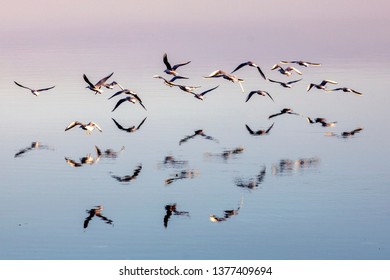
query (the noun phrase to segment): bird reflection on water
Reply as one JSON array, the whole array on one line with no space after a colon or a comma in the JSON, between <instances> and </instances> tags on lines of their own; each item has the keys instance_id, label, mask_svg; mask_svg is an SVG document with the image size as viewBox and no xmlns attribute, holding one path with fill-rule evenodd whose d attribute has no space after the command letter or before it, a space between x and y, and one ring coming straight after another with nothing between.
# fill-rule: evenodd
<instances>
[{"instance_id":1,"label":"bird reflection on water","mask_svg":"<svg viewBox=\"0 0 390 280\"><path fill-rule=\"evenodd\" d=\"M195 138L196 136L200 136L204 138L204 139L211 140L217 143L219 143L219 141L213 137L206 135L202 129L201 129L193 131L195 133L191 135L188 135L183 138L179 141L179 145L180 145L186 142L191 139Z\"/></svg>"},{"instance_id":2,"label":"bird reflection on water","mask_svg":"<svg viewBox=\"0 0 390 280\"><path fill-rule=\"evenodd\" d=\"M227 160L236 155L243 153L244 149L244 147L240 146L232 149L224 150L223 152L219 153L205 153L205 157L207 158L214 157L218 157L224 159L222 160Z\"/></svg>"},{"instance_id":3,"label":"bird reflection on water","mask_svg":"<svg viewBox=\"0 0 390 280\"><path fill-rule=\"evenodd\" d=\"M176 203L172 204L169 204L165 206L165 209L166 213L163 220L164 227L167 228L168 226L168 222L170 219L172 215L177 216L183 216L190 217L189 212L185 211L178 211L176 207Z\"/></svg>"},{"instance_id":4,"label":"bird reflection on water","mask_svg":"<svg viewBox=\"0 0 390 280\"><path fill-rule=\"evenodd\" d=\"M172 175L167 179L165 181L165 185L169 185L178 180L187 179L192 179L198 176L201 173L197 170L193 169L187 169L179 171L179 172Z\"/></svg>"},{"instance_id":5,"label":"bird reflection on water","mask_svg":"<svg viewBox=\"0 0 390 280\"><path fill-rule=\"evenodd\" d=\"M84 219L83 228L86 229L89 225L89 224L93 217L95 217L95 216L99 218L105 222L107 224L113 225L113 220L109 219L106 217L102 215L103 207L104 206L96 206L93 208L85 211L88 213L88 217Z\"/></svg>"},{"instance_id":6,"label":"bird reflection on water","mask_svg":"<svg viewBox=\"0 0 390 280\"><path fill-rule=\"evenodd\" d=\"M28 152L35 150L54 150L54 149L46 145L41 144L39 141L35 141L31 143L31 145L25 148L19 150L14 156L15 158L20 157Z\"/></svg>"},{"instance_id":7,"label":"bird reflection on water","mask_svg":"<svg viewBox=\"0 0 390 280\"><path fill-rule=\"evenodd\" d=\"M248 131L250 135L256 136L268 134L270 132L274 125L274 122L271 126L266 129L262 130L253 131L248 125L245 125L247 130Z\"/></svg>"},{"instance_id":8,"label":"bird reflection on water","mask_svg":"<svg viewBox=\"0 0 390 280\"><path fill-rule=\"evenodd\" d=\"M268 119L270 119L281 115L288 114L293 115L297 115L299 116L300 114L293 112L294 111L290 108L284 108L278 113L276 113L269 116Z\"/></svg>"},{"instance_id":9,"label":"bird reflection on water","mask_svg":"<svg viewBox=\"0 0 390 280\"><path fill-rule=\"evenodd\" d=\"M295 174L299 172L302 172L303 170L317 167L319 165L320 159L316 157L313 157L309 158L302 158L295 160L287 159L283 159L279 160L279 162L272 165L272 175L278 176L285 175L290 175Z\"/></svg>"},{"instance_id":10,"label":"bird reflection on water","mask_svg":"<svg viewBox=\"0 0 390 280\"><path fill-rule=\"evenodd\" d=\"M142 164L138 164L140 165L137 165L133 172L133 174L129 175L122 176L112 175L110 176L115 179L119 182L125 183L129 183L133 181L138 177L140 172L141 172L142 168Z\"/></svg>"},{"instance_id":11,"label":"bird reflection on water","mask_svg":"<svg viewBox=\"0 0 390 280\"><path fill-rule=\"evenodd\" d=\"M364 129L359 127L359 128L354 129L350 131L345 131L340 134L338 134L331 132L326 132L325 135L328 136L333 136L341 138L347 138L352 137L357 133L359 133Z\"/></svg>"},{"instance_id":12,"label":"bird reflection on water","mask_svg":"<svg viewBox=\"0 0 390 280\"><path fill-rule=\"evenodd\" d=\"M165 156L164 160L158 164L159 167L170 168L178 168L180 169L185 167L188 166L188 161L183 160L179 160L175 159L175 157L171 155L166 155L168 156Z\"/></svg>"},{"instance_id":13,"label":"bird reflection on water","mask_svg":"<svg viewBox=\"0 0 390 280\"><path fill-rule=\"evenodd\" d=\"M119 151L115 151L112 149L107 149L103 151L102 151L96 146L95 146L98 156L104 158L109 158L114 159L118 157L121 152L125 150L125 148L123 145L122 147Z\"/></svg>"},{"instance_id":14,"label":"bird reflection on water","mask_svg":"<svg viewBox=\"0 0 390 280\"><path fill-rule=\"evenodd\" d=\"M85 156L86 157L81 157L79 161L76 161L71 159L67 157L65 157L65 160L70 166L75 167L80 167L86 164L90 165L94 165L95 164L99 161L101 157L101 153L98 147L96 146L95 145L96 153L96 157L92 157L92 156L90 153Z\"/></svg>"},{"instance_id":15,"label":"bird reflection on water","mask_svg":"<svg viewBox=\"0 0 390 280\"><path fill-rule=\"evenodd\" d=\"M215 223L223 222L230 218L239 214L239 210L240 210L243 204L243 198L241 198L239 206L235 209L228 210L224 210L224 214L223 217L217 216L213 214L209 216L209 220L212 222L217 222Z\"/></svg>"},{"instance_id":16,"label":"bird reflection on water","mask_svg":"<svg viewBox=\"0 0 390 280\"><path fill-rule=\"evenodd\" d=\"M312 124L319 123L324 127L332 127L336 125L337 123L337 121L331 122L326 122L328 121L324 118L316 118L312 119L309 117L307 117L307 119L308 123Z\"/></svg>"},{"instance_id":17,"label":"bird reflection on water","mask_svg":"<svg viewBox=\"0 0 390 280\"><path fill-rule=\"evenodd\" d=\"M266 175L266 167L264 166L260 171L258 175L254 178L247 179L240 177L236 178L235 181L235 185L238 187L250 190L256 189L262 183L263 183L265 175Z\"/></svg>"},{"instance_id":18,"label":"bird reflection on water","mask_svg":"<svg viewBox=\"0 0 390 280\"><path fill-rule=\"evenodd\" d=\"M146 120L147 118L146 116L140 123L137 127L135 126L128 127L126 128L124 127L120 124L113 118L112 119L115 124L119 130L122 130L126 132L131 133L139 130Z\"/></svg>"}]
</instances>

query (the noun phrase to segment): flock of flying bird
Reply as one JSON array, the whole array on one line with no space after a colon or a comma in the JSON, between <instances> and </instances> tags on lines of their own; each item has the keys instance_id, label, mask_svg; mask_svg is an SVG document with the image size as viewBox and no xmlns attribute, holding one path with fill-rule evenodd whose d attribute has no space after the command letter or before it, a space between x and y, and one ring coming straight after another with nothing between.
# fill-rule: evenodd
<instances>
[{"instance_id":1,"label":"flock of flying bird","mask_svg":"<svg viewBox=\"0 0 390 280\"><path fill-rule=\"evenodd\" d=\"M87 83L87 88L96 94L103 94L103 88L113 89L117 86L121 89L107 99L111 99L120 95L127 96L118 100L112 111L112 112L125 102L135 103L139 103L145 111L147 110L139 95L131 89L125 88L120 84L115 81L107 83L114 73L112 73L93 84L84 73L83 80ZM191 86L175 83L176 80L185 80L190 78L181 75L177 72L178 68L189 64L191 61L186 62L173 65L169 62L166 52L163 57L163 61L165 68L164 73L173 77L169 80L159 75L152 76L155 78L162 79L165 85L172 87L177 87L183 91L191 94L196 98L200 100L204 100L206 94L217 89L219 85L206 90L199 93L195 92L201 86ZM260 66L252 61L248 61L240 64L230 73L222 70L216 70L204 77L205 79L222 78L234 83L238 83L243 93L244 92L243 79L232 74L246 66L256 68L262 78L267 81L280 84L282 87L291 88L296 83L302 80L301 79L284 82L267 78ZM294 74L302 75L302 72L293 66L282 67L280 64L295 64L303 67L318 66L322 64L305 61L292 60L294 61L280 61L280 63L272 66L271 70L277 70L283 75L289 77ZM347 87L341 87L330 89L326 86L329 84L339 84L335 81L325 79L318 84L310 83L307 88L307 92L314 88L328 92L339 91L355 94L361 96L362 93L351 88ZM66 131L77 126L89 133L96 129L102 132L102 128L95 122L83 123L79 121L73 121L64 129ZM321 117L314 118L306 117L307 121L311 124L318 123L325 127L329 127L333 126L338 122L327 122L325 118ZM254 95L267 96L274 102L274 100L270 93L264 90L251 90L247 96L245 102L248 102ZM55 86L45 88L35 89L25 86L15 81L17 86L30 90L33 95L38 96L41 92L53 89ZM296 113L290 108L283 108L280 112L270 115L269 119L285 114L300 115ZM253 135L260 135L269 133L273 125L266 130L253 131L246 125L248 132ZM358 128L351 131L342 132L340 136L345 137L353 135L363 129ZM113 119L118 128L126 130L122 127Z\"/></svg>"},{"instance_id":2,"label":"flock of flying bird","mask_svg":"<svg viewBox=\"0 0 390 280\"><path fill-rule=\"evenodd\" d=\"M115 81L107 82L115 73L112 73L93 84L84 73L83 78L89 90L96 94L103 94L104 88L109 89L119 88L119 90L109 97L109 100L118 96L125 96L117 101L112 111L113 112L126 102L137 103L146 111L146 107L138 94L132 90L124 87ZM163 55L163 61L165 68L164 73L168 75L169 79L159 75L154 75L153 78L161 79L165 85L171 88L176 87L198 99L204 101L206 94L218 89L218 85L198 93L200 86L190 86L176 83L190 78L178 74L178 68L188 65L191 61L173 65L169 62L167 54ZM214 79L221 78L239 85L242 92L245 92L243 85L244 80L232 74L245 67L255 67L263 80L279 84L285 88L292 88L294 84L299 82L303 79L292 80L287 82L279 81L267 78L260 66L252 61L240 63L231 73L221 70L215 70L203 78L208 79ZM303 75L302 71L290 65L295 64L302 67L318 66L322 64L305 61L280 61L280 64L276 64L271 67L271 71L276 70L281 74L287 77L294 75ZM69 158L65 158L66 162L74 167L79 167L85 164L94 164L103 156L115 158L119 152L123 151L124 147L117 153L111 150L101 151L97 146L95 159L89 154L78 162ZM328 92L340 91L361 96L363 93L347 87L327 88L329 84L335 85L339 83L331 80L323 80L319 84L311 83L307 86L307 92L314 88ZM254 179L246 181L241 178L236 178L235 182L238 187L252 189L258 186L263 180L265 173L265 166ZM89 135L95 128L102 133L102 128L96 123L92 121L85 123L78 121L72 121L64 130L67 131L78 126ZM103 206L97 206L87 211L88 215L84 223L85 229L93 217L97 216L107 223L112 225L112 221L101 214ZM173 215L180 215L189 216L189 212L176 210L176 204L165 205L166 214L164 218L164 226L167 227L169 218ZM166 184L185 178L192 178L198 175L196 170L182 170L166 180ZM300 159L298 164L294 161L281 162L276 170L283 170L290 166L305 166L317 162L312 159ZM142 164L138 164L134 170L133 174L123 176L111 175L114 179L120 182L129 182L135 179L142 170ZM237 209L225 210L223 218L210 214L210 220L214 222L221 222L232 216L237 214L242 205L242 199ZM324 117L306 117L307 122L311 124L319 124L324 127L333 127L338 122L328 122ZM195 137L200 137L217 142L215 138L205 134L202 129L194 131L193 135L188 135L179 141L180 145ZM268 90L251 90L246 97L245 102L249 101L256 95L267 97L275 102ZM34 141L30 146L16 153L15 158L32 149L48 149L49 147ZM37 89L30 88L14 81L17 86L29 90L34 96L39 96L41 92L52 90L55 86ZM255 136L268 134L274 126L273 122L268 128L259 130L252 130L249 126L245 125L249 134ZM278 112L270 115L267 119L272 119L281 115L302 115L295 112L290 108L284 108ZM145 121L146 116L139 125L126 128L121 125L113 118L112 119L118 129L128 132L133 132L139 129ZM243 152L242 146L235 149L225 151L220 155L224 158ZM359 127L351 131L346 131L338 135L327 133L326 135L349 137L359 132L363 129ZM165 160L164 164L172 165L181 163L168 156ZM284 67L280 65L288 64L290 66Z\"/></svg>"}]
</instances>

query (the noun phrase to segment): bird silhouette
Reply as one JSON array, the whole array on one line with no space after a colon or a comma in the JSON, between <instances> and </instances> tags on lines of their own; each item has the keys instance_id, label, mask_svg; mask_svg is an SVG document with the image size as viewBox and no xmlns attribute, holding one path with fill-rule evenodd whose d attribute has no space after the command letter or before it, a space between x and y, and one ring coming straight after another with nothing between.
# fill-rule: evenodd
<instances>
[{"instance_id":1,"label":"bird silhouette","mask_svg":"<svg viewBox=\"0 0 390 280\"><path fill-rule=\"evenodd\" d=\"M169 63L167 54L165 53L163 57L163 61L166 67L166 69L164 71L166 74L175 76L179 76L177 72L176 73L177 68L188 64L192 61L188 61L184 63L177 64L173 66ZM182 78L186 79L186 77L181 77L180 75L180 78Z\"/></svg>"},{"instance_id":2,"label":"bird silhouette","mask_svg":"<svg viewBox=\"0 0 390 280\"><path fill-rule=\"evenodd\" d=\"M326 84L330 83L331 84L337 84L337 82L336 81L328 80L324 80L319 84L310 83L307 88L307 91L309 91L314 87L318 89L325 90L326 90Z\"/></svg>"},{"instance_id":3,"label":"bird silhouette","mask_svg":"<svg viewBox=\"0 0 390 280\"><path fill-rule=\"evenodd\" d=\"M256 94L261 96L265 96L267 95L273 102L274 100L270 94L266 91L260 90L253 90L255 91L251 91L248 95L245 102L248 102L252 96Z\"/></svg>"},{"instance_id":4,"label":"bird silhouette","mask_svg":"<svg viewBox=\"0 0 390 280\"><path fill-rule=\"evenodd\" d=\"M274 83L277 83L281 85L283 87L288 88L292 88L292 84L298 82L302 80L302 79L295 80L287 82L283 82L270 79L267 80Z\"/></svg>"},{"instance_id":5,"label":"bird silhouette","mask_svg":"<svg viewBox=\"0 0 390 280\"><path fill-rule=\"evenodd\" d=\"M238 65L231 73L231 74L235 72L245 66L249 66L254 67L257 69L260 74L262 78L266 80L266 75L265 77L264 73L259 66L255 63L251 61L246 61L248 62L244 62Z\"/></svg>"},{"instance_id":6,"label":"bird silhouette","mask_svg":"<svg viewBox=\"0 0 390 280\"><path fill-rule=\"evenodd\" d=\"M101 88L106 82L113 74L112 72L111 74L105 77L100 80L95 84L92 84L85 74L83 74L83 78L86 83L88 84L87 88L96 93L95 94L97 94L97 93L102 94L103 92L103 90Z\"/></svg>"}]
</instances>

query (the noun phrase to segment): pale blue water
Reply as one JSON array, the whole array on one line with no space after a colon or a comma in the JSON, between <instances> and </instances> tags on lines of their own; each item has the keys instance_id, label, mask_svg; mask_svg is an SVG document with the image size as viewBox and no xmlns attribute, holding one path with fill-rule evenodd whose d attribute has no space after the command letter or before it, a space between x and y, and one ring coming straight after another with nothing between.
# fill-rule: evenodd
<instances>
[{"instance_id":1,"label":"pale blue water","mask_svg":"<svg viewBox=\"0 0 390 280\"><path fill-rule=\"evenodd\" d=\"M127 44L111 47L107 42L101 46L80 41L74 46L57 43L40 48L32 44L7 47L1 56L2 62L0 89L2 94L0 127L2 131L0 168L2 181L0 189L0 259L389 259L390 252L388 136L387 124L389 99L386 89L390 86L385 61L389 62L388 56L368 56L361 59L334 56L314 57L313 61L322 63L321 67L300 68L303 80L289 90L261 79L255 68L246 67L236 72L245 81L243 94L237 84L218 79L206 80L202 78L218 68L231 72L240 62L251 59L258 63L269 78L285 81L289 79L270 69L275 62L290 58L262 55L243 59L243 54L228 56L224 60L213 57L214 51L167 53L173 64L190 60L191 64L178 69L191 79L178 82L190 85L201 85L203 90L219 85L218 89L206 95L206 99L201 101L178 89L165 86L160 80L151 77L156 74L163 75L162 56L165 50L151 46L146 49L136 45L137 55ZM87 89L81 75L85 73L93 82L112 72L114 80L139 93L148 111L137 104L124 103L114 112L110 112L119 98L107 100L115 91L106 89L103 95L95 95ZM305 91L310 82L318 83L324 79L337 80L340 86L347 86L363 92L363 96L339 92ZM339 123L331 129L308 124L304 117L287 114L268 121L268 116L288 106L304 116L323 117ZM115 158L101 157L97 162L76 168L66 163L65 157L77 161L89 154L96 159L95 145L102 150L126 148ZM96 131L89 135L77 127L65 132L65 127L74 120L85 122L94 121L102 127L103 133ZM14 80L31 87L57 86L37 97L13 84ZM83 227L88 211L98 205L104 205L102 215L113 223L95 216L90 220L87 228ZM365 129L349 138L325 136L325 132L341 133L358 127ZM143 166L136 179L129 182L119 182L111 176L132 175L138 165ZM275 100L255 95L245 104L248 91L256 89L267 90ZM274 121L274 126L267 136L251 136L244 125L256 130L268 128ZM146 116L145 121L138 131L130 133L117 129L112 117L124 127L138 126ZM181 144L180 140L199 129L215 140L197 136ZM166 205L176 204L178 213L172 213L165 228ZM31 149L16 157L17 153L37 141L44 145L43 149ZM182 173L194 175L165 184L166 180ZM241 147L243 151L224 158L221 153ZM172 156L182 164L163 164L165 156ZM235 182L254 183L254 188L238 187ZM209 220L211 214L223 219L219 223ZM236 215L224 216L225 210L237 210ZM256 183L257 177L263 169L266 174ZM301 78L294 73L290 79Z\"/></svg>"}]
</instances>

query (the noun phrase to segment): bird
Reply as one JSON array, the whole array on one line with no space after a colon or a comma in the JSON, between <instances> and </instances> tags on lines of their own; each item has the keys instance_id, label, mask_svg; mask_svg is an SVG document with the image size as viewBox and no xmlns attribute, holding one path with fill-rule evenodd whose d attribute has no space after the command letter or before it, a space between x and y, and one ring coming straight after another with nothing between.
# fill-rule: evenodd
<instances>
[{"instance_id":1,"label":"bird","mask_svg":"<svg viewBox=\"0 0 390 280\"><path fill-rule=\"evenodd\" d=\"M176 76L170 80L169 81L167 80L163 77L158 75L154 75L153 78L157 78L162 79L167 86L174 87L174 86L178 87L182 90L186 92L192 93L195 89L200 88L200 86L189 86L181 85L173 83L174 79ZM181 77L179 78L184 78L182 77Z\"/></svg>"},{"instance_id":2,"label":"bird","mask_svg":"<svg viewBox=\"0 0 390 280\"><path fill-rule=\"evenodd\" d=\"M159 75L154 75L153 78L155 78L162 79L167 86L173 87L175 84L172 82L174 81L173 78L169 81L163 77Z\"/></svg>"},{"instance_id":3,"label":"bird","mask_svg":"<svg viewBox=\"0 0 390 280\"><path fill-rule=\"evenodd\" d=\"M278 69L278 71L282 74L287 76L291 76L292 75L292 71L296 72L297 74L302 75L302 72L301 72L297 69L293 67L289 66L286 68L281 67L279 64L275 64L271 69L272 70Z\"/></svg>"},{"instance_id":4,"label":"bird","mask_svg":"<svg viewBox=\"0 0 390 280\"><path fill-rule=\"evenodd\" d=\"M277 116L284 114L289 114L300 115L300 114L293 112L291 108L285 108L280 111L280 112L269 116L268 119L270 119Z\"/></svg>"},{"instance_id":5,"label":"bird","mask_svg":"<svg viewBox=\"0 0 390 280\"><path fill-rule=\"evenodd\" d=\"M54 88L56 86L48 87L50 88L34 89L30 88L22 85L15 81L13 82L20 87L30 90L31 92L34 96L38 96L40 93L40 92L49 90Z\"/></svg>"},{"instance_id":6,"label":"bird","mask_svg":"<svg viewBox=\"0 0 390 280\"><path fill-rule=\"evenodd\" d=\"M104 83L103 86L108 89L112 89L116 86L121 87L119 88L123 89L121 85L115 81L111 82L113 83Z\"/></svg>"},{"instance_id":7,"label":"bird","mask_svg":"<svg viewBox=\"0 0 390 280\"><path fill-rule=\"evenodd\" d=\"M98 81L95 85L91 83L85 74L83 74L83 78L86 83L88 84L87 88L96 93L94 94L98 94L97 93L101 94L103 93L103 89L102 91L101 88L106 82L114 73L111 73L111 74L105 77Z\"/></svg>"},{"instance_id":8,"label":"bird","mask_svg":"<svg viewBox=\"0 0 390 280\"><path fill-rule=\"evenodd\" d=\"M318 118L312 119L309 117L307 117L307 120L310 124L319 123L324 127L332 127L336 125L337 124L336 120L335 122L327 122L325 118Z\"/></svg>"},{"instance_id":9,"label":"bird","mask_svg":"<svg viewBox=\"0 0 390 280\"><path fill-rule=\"evenodd\" d=\"M206 93L207 93L214 90L219 87L219 85L217 86L212 88L205 91L202 91L204 92L198 94L198 93L191 92L191 94L193 94L195 98L199 99L200 100L204 100L205 97L204 97Z\"/></svg>"},{"instance_id":10,"label":"bird","mask_svg":"<svg viewBox=\"0 0 390 280\"><path fill-rule=\"evenodd\" d=\"M243 88L242 84L244 81L244 80L233 75L229 74L222 70L215 70L207 76L204 76L204 78L217 78L221 77L225 79L234 83L236 82L239 83L240 87L242 91L243 92L244 92L244 88Z\"/></svg>"},{"instance_id":11,"label":"bird","mask_svg":"<svg viewBox=\"0 0 390 280\"><path fill-rule=\"evenodd\" d=\"M92 134L91 133L95 128L102 132L102 130L96 123L92 122L90 122L86 124L80 123L82 122L75 121L71 123L65 128L65 132L66 131L78 125L81 129L86 130L87 135L88 134Z\"/></svg>"},{"instance_id":12,"label":"bird","mask_svg":"<svg viewBox=\"0 0 390 280\"><path fill-rule=\"evenodd\" d=\"M196 89L200 88L202 86L190 86L175 84L171 83L171 86L175 86L180 88L181 90L186 92L191 93Z\"/></svg>"},{"instance_id":13,"label":"bird","mask_svg":"<svg viewBox=\"0 0 390 280\"><path fill-rule=\"evenodd\" d=\"M114 112L122 103L127 101L132 103L134 104L138 101L138 103L145 109L143 110L147 110L145 106L144 106L142 102L139 101L141 99L138 99L132 96L128 96L130 97L126 97L121 99L117 102L115 106L111 112Z\"/></svg>"},{"instance_id":14,"label":"bird","mask_svg":"<svg viewBox=\"0 0 390 280\"><path fill-rule=\"evenodd\" d=\"M190 61L172 66L171 65L168 60L167 54L165 53L163 57L163 61L166 67L166 69L164 71L166 74L175 76L179 76L178 73L176 72L177 68L188 64L192 61ZM182 77L180 76L181 78L185 78L187 77Z\"/></svg>"},{"instance_id":15,"label":"bird","mask_svg":"<svg viewBox=\"0 0 390 280\"><path fill-rule=\"evenodd\" d=\"M264 130L260 130L254 131L247 125L245 125L248 131L251 135L259 136L260 135L268 134L273 127L274 126L274 122L268 129Z\"/></svg>"},{"instance_id":16,"label":"bird","mask_svg":"<svg viewBox=\"0 0 390 280\"><path fill-rule=\"evenodd\" d=\"M117 127L119 129L130 133L133 132L134 132L140 129L140 128L143 124L147 118L146 116L136 128L136 126L132 126L128 128L125 128L122 126L113 118L112 119Z\"/></svg>"},{"instance_id":17,"label":"bird","mask_svg":"<svg viewBox=\"0 0 390 280\"><path fill-rule=\"evenodd\" d=\"M329 91L340 91L340 90L344 92L353 93L354 93L360 96L363 95L362 93L350 88L346 87L340 87L342 88L328 89L330 90L326 89L324 90Z\"/></svg>"},{"instance_id":18,"label":"bird","mask_svg":"<svg viewBox=\"0 0 390 280\"><path fill-rule=\"evenodd\" d=\"M336 81L328 80L324 80L319 84L310 83L307 88L307 92L308 91L312 88L314 87L318 89L326 90L326 87L325 87L327 83L336 84L338 83Z\"/></svg>"},{"instance_id":19,"label":"bird","mask_svg":"<svg viewBox=\"0 0 390 280\"><path fill-rule=\"evenodd\" d=\"M292 84L298 82L302 80L302 79L295 80L287 82L283 82L270 79L267 80L274 83L278 83L282 86L286 88L292 88Z\"/></svg>"},{"instance_id":20,"label":"bird","mask_svg":"<svg viewBox=\"0 0 390 280\"><path fill-rule=\"evenodd\" d=\"M306 67L311 66L321 66L321 64L319 63L314 63L306 61L298 60L300 61L280 61L280 63L285 64L289 64L294 63L299 65L302 66Z\"/></svg>"},{"instance_id":21,"label":"bird","mask_svg":"<svg viewBox=\"0 0 390 280\"><path fill-rule=\"evenodd\" d=\"M130 95L134 97L138 100L138 102L142 103L142 101L138 95L137 93L130 89L126 89L122 88L123 89L119 91L114 94L110 97L107 99L112 99L112 98L121 94L125 94Z\"/></svg>"},{"instance_id":22,"label":"bird","mask_svg":"<svg viewBox=\"0 0 390 280\"><path fill-rule=\"evenodd\" d=\"M266 77L261 69L258 65L251 61L246 61L248 62L244 62L238 65L231 73L231 74L245 66L247 66L256 67L262 78L266 80Z\"/></svg>"},{"instance_id":23,"label":"bird","mask_svg":"<svg viewBox=\"0 0 390 280\"><path fill-rule=\"evenodd\" d=\"M137 100L144 108L146 110L141 99L137 93L130 89L126 89L122 87L122 86L118 84L118 85L121 89L121 90L117 92L107 99L110 99L118 95L123 94L131 95L133 97L137 99Z\"/></svg>"},{"instance_id":24,"label":"bird","mask_svg":"<svg viewBox=\"0 0 390 280\"><path fill-rule=\"evenodd\" d=\"M115 179L119 182L125 182L127 183L132 181L136 179L141 171L142 169L142 164L138 164L134 170L132 175L118 176L114 175L110 176Z\"/></svg>"},{"instance_id":25,"label":"bird","mask_svg":"<svg viewBox=\"0 0 390 280\"><path fill-rule=\"evenodd\" d=\"M274 101L274 100L270 94L266 91L260 90L253 90L255 91L251 91L248 95L245 102L248 102L251 97L255 94L262 95L260 96L264 96L268 95L268 98L269 96L271 100Z\"/></svg>"}]
</instances>

